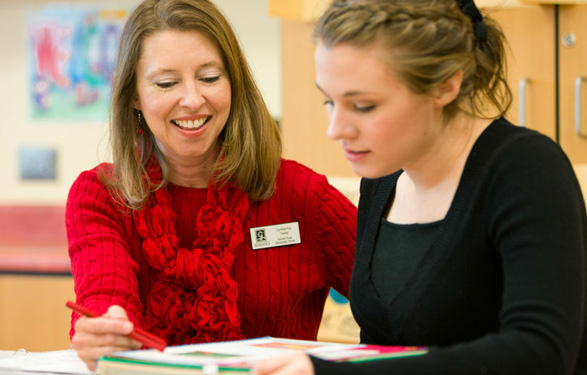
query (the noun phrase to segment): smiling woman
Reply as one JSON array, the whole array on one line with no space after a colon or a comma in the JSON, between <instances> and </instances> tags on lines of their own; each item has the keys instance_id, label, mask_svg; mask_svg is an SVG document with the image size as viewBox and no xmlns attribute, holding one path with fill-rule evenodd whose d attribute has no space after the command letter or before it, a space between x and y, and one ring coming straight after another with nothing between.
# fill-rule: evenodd
<instances>
[{"instance_id":1,"label":"smiling woman","mask_svg":"<svg viewBox=\"0 0 587 375\"><path fill-rule=\"evenodd\" d=\"M196 31L186 32L169 30L158 33L146 38L144 42L144 51L137 65L137 98L133 106L141 113L144 120L139 126L147 124L155 139L159 149L169 164L169 181L177 185L202 188L207 186L213 170L208 167L214 164L219 152L219 139L230 113L231 97L230 80L224 67L219 49L203 34Z\"/></svg>"},{"instance_id":2,"label":"smiling woman","mask_svg":"<svg viewBox=\"0 0 587 375\"><path fill-rule=\"evenodd\" d=\"M294 161L282 159L280 134L253 79L234 32L220 11L208 0L144 0L130 16L121 37L112 97L111 138L113 161L82 173L70 189L66 214L70 255L78 304L104 315L93 318L73 316L72 342L91 370L97 357L141 345L125 336L136 325L164 338L172 345L266 336L315 339L330 287L347 296L355 242L356 207L327 181L325 177ZM276 228L291 228L285 241L271 242Z\"/></svg>"}]
</instances>

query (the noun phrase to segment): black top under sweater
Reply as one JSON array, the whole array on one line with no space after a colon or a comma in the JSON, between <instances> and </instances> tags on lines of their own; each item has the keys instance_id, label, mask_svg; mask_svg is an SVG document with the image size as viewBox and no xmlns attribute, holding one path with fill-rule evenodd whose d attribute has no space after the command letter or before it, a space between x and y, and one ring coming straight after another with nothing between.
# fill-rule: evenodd
<instances>
[{"instance_id":1,"label":"black top under sweater","mask_svg":"<svg viewBox=\"0 0 587 375\"><path fill-rule=\"evenodd\" d=\"M361 342L385 345L424 345L430 348L429 354L421 356L351 364L328 362L311 357L316 374L472 375L476 374L551 375L587 374L586 289L586 270L587 224L585 207L580 188L568 159L556 143L534 131L512 125L503 118L493 122L479 137L469 155L455 196L431 246L402 290L388 305L379 298L371 281L371 260L381 217L401 171L381 179L362 179L357 226L357 246L350 293L350 301L353 314L361 328Z\"/></svg>"},{"instance_id":2,"label":"black top under sweater","mask_svg":"<svg viewBox=\"0 0 587 375\"><path fill-rule=\"evenodd\" d=\"M433 240L440 221L420 224L398 224L389 222L385 218L381 219L371 264L371 281L379 298L386 303L390 302L403 288L408 279L412 276L422 258L428 250Z\"/></svg>"}]
</instances>

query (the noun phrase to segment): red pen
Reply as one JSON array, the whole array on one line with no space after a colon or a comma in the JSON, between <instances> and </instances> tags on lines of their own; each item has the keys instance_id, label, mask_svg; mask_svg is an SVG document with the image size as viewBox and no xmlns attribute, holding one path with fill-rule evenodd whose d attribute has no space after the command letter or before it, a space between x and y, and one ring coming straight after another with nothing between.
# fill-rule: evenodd
<instances>
[{"instance_id":1,"label":"red pen","mask_svg":"<svg viewBox=\"0 0 587 375\"><path fill-rule=\"evenodd\" d=\"M167 342L163 339L152 334L137 327L134 328L134 329L128 336L140 342L145 346L163 351L167 345ZM66 306L70 308L74 311L82 315L90 317L99 317L99 314L75 303L71 301L67 301Z\"/></svg>"}]
</instances>

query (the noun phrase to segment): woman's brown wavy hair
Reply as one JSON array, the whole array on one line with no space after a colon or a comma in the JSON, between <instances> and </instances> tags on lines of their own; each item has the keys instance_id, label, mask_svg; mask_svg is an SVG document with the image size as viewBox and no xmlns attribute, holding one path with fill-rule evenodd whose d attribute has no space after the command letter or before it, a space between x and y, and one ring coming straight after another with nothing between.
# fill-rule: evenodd
<instances>
[{"instance_id":1,"label":"woman's brown wavy hair","mask_svg":"<svg viewBox=\"0 0 587 375\"><path fill-rule=\"evenodd\" d=\"M139 122L132 102L137 96L137 82L136 71L145 38L164 30L187 31L197 31L209 38L219 49L231 84L231 108L227 123L220 136L220 156L213 167L214 183L221 185L230 181L246 192L251 200L261 200L270 197L274 191L275 178L280 165L282 147L279 130L268 110L256 83L231 25L218 8L208 0L145 0L132 12L123 29L120 40L112 91L110 129L110 139L113 161L112 170L101 172L100 177L108 186L114 196L133 209L141 208L153 190L166 185L169 180L169 169L167 162L157 146L153 135L145 125ZM155 184L150 181L146 172L147 162L154 156L162 169L163 182ZM143 131L141 135L136 133L139 126Z\"/></svg>"}]
</instances>

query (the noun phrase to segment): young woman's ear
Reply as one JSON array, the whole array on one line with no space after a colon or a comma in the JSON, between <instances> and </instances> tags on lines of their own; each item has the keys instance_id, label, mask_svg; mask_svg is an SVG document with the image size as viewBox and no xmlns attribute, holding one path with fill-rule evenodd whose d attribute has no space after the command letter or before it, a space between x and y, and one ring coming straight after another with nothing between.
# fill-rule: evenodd
<instances>
[{"instance_id":1,"label":"young woman's ear","mask_svg":"<svg viewBox=\"0 0 587 375\"><path fill-rule=\"evenodd\" d=\"M458 95L460 91L463 77L463 72L460 70L455 73L455 74L445 81L438 84L432 93L435 99L436 104L440 107L443 107L451 103Z\"/></svg>"}]
</instances>

